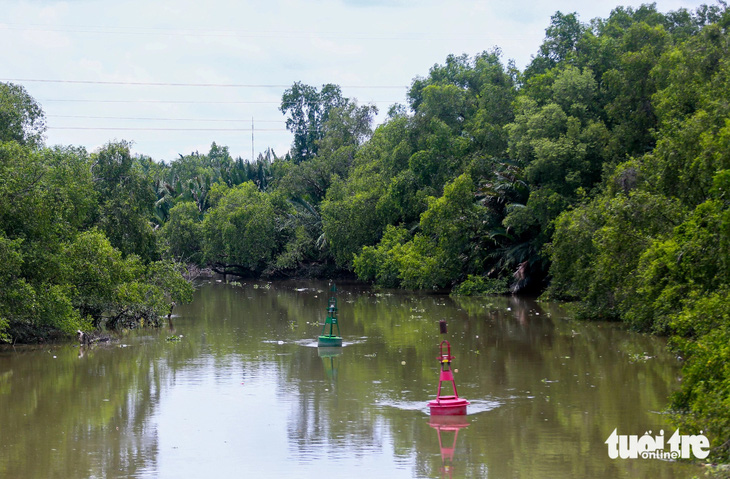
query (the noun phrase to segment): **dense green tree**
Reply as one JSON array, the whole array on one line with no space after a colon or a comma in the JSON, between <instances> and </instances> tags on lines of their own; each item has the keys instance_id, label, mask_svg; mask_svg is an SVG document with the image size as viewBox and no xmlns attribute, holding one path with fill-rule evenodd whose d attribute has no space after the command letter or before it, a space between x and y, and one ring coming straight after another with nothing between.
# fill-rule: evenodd
<instances>
[{"instance_id":1,"label":"dense green tree","mask_svg":"<svg viewBox=\"0 0 730 479\"><path fill-rule=\"evenodd\" d=\"M546 30L546 35L537 55L532 60L524 73L527 78L545 73L549 70L559 65L574 65L577 60L578 45L587 27L580 23L576 13L564 14L558 11L551 18L550 26Z\"/></svg>"},{"instance_id":2,"label":"dense green tree","mask_svg":"<svg viewBox=\"0 0 730 479\"><path fill-rule=\"evenodd\" d=\"M597 95L597 84L591 72L587 70L582 72L572 66L556 74L550 86L550 101L541 106L538 102L528 97L521 97L517 104L517 114L514 122L507 126L510 133L510 155L524 164L528 181L536 186L549 188L569 199L574 199L578 188L590 188L600 180L608 135L606 128L595 113L592 105Z\"/></svg>"},{"instance_id":3,"label":"dense green tree","mask_svg":"<svg viewBox=\"0 0 730 479\"><path fill-rule=\"evenodd\" d=\"M318 142L318 150L323 153L333 153L343 148L358 147L372 135L372 122L379 109L373 105L358 106L356 101L349 100L345 104L331 107L326 117L322 123L322 137Z\"/></svg>"},{"instance_id":4,"label":"dense green tree","mask_svg":"<svg viewBox=\"0 0 730 479\"><path fill-rule=\"evenodd\" d=\"M506 209L502 222L510 241L502 243L500 264L512 266L515 275L514 292L526 287L541 287L549 266L542 247L552 238L553 221L567 207L579 200L599 183L606 159L606 150L609 134L595 105L598 95L598 86L592 72L572 66L565 66L534 77L527 82L528 93L517 100L515 120L506 127L509 133L509 155L522 166L522 174L531 191L525 202L512 202Z\"/></svg>"},{"instance_id":5,"label":"dense green tree","mask_svg":"<svg viewBox=\"0 0 730 479\"><path fill-rule=\"evenodd\" d=\"M462 174L451 182L445 187L443 196L439 198L429 197L428 202L428 209L421 215L420 224L422 233L432 238L446 259L447 267L452 269L450 276L454 280L474 272L479 266L479 255L480 239L484 233L482 226L484 222L484 208L475 201L475 186L471 177L466 174Z\"/></svg>"},{"instance_id":6,"label":"dense green tree","mask_svg":"<svg viewBox=\"0 0 730 479\"><path fill-rule=\"evenodd\" d=\"M678 325L672 322L676 314L683 309L685 301L708 295L730 283L730 211L722 201L709 200L697 207L689 217L679 225L664 239L655 241L643 251L637 269L638 286L632 298L633 304L626 314L627 321L638 328L655 330L664 333L678 332L684 336L696 336L708 331L694 328L692 324ZM703 328L698 323L696 328Z\"/></svg>"},{"instance_id":7,"label":"dense green tree","mask_svg":"<svg viewBox=\"0 0 730 479\"><path fill-rule=\"evenodd\" d=\"M416 224L419 220L420 214L425 210L427 194L413 171L409 167L409 159L414 150L410 129L410 120L405 114L401 113L392 117L384 124L378 127L371 138L358 152L349 179L349 183L353 189L360 190L376 189L379 196L376 204L377 216L389 224Z\"/></svg>"},{"instance_id":8,"label":"dense green tree","mask_svg":"<svg viewBox=\"0 0 730 479\"><path fill-rule=\"evenodd\" d=\"M109 143L92 155L92 171L95 189L99 197L99 205L96 222L114 246L126 255L135 254L147 261L155 260L158 256L152 224L154 204L157 200L152 181L137 167L135 159L131 154L129 142Z\"/></svg>"},{"instance_id":9,"label":"dense green tree","mask_svg":"<svg viewBox=\"0 0 730 479\"><path fill-rule=\"evenodd\" d=\"M45 116L40 105L28 94L23 86L15 84L0 82L0 141L14 141L22 145L38 146L42 145L45 128Z\"/></svg>"},{"instance_id":10,"label":"dense green tree","mask_svg":"<svg viewBox=\"0 0 730 479\"><path fill-rule=\"evenodd\" d=\"M337 265L341 267L351 267L353 256L359 252L363 246L374 244L380 238L382 230L385 226L383 218L378 217L376 207L381 190L375 189L352 194L343 181L336 181L328 191L327 197L321 207L323 230L328 246Z\"/></svg>"},{"instance_id":11,"label":"dense green tree","mask_svg":"<svg viewBox=\"0 0 730 479\"><path fill-rule=\"evenodd\" d=\"M169 212L169 218L161 228L159 234L161 248L166 256L176 259L185 263L203 264L203 243L201 214L196 204L191 201L177 203Z\"/></svg>"},{"instance_id":12,"label":"dense green tree","mask_svg":"<svg viewBox=\"0 0 730 479\"><path fill-rule=\"evenodd\" d=\"M203 258L221 272L245 274L260 274L282 246L283 241L282 232L279 227L283 217L291 207L280 196L261 193L251 181L229 189L220 185L212 191L213 205L202 222L203 246Z\"/></svg>"},{"instance_id":13,"label":"dense green tree","mask_svg":"<svg viewBox=\"0 0 730 479\"><path fill-rule=\"evenodd\" d=\"M15 341L43 340L60 335L68 335L97 326L138 326L140 322L155 323L158 316L169 310L169 301L189 301L192 288L172 263L153 263L141 260L134 250L134 227L141 224L148 246L144 251L154 251L155 240L149 223L155 196L144 174L156 168L142 158L135 164L125 144L111 144L91 157L80 147L43 147L38 140L39 125L31 115L42 117L42 112L34 110L36 103L29 97L11 107L22 110L15 118L24 118L22 128L12 121L2 127L11 133L0 141L0 279L0 339ZM128 250L124 252L114 247L101 229L93 228L95 224L109 229ZM116 223L109 218L126 218L130 221Z\"/></svg>"},{"instance_id":14,"label":"dense green tree","mask_svg":"<svg viewBox=\"0 0 730 479\"><path fill-rule=\"evenodd\" d=\"M346 107L349 102L347 98L342 97L340 86L325 83L319 91L314 87L297 82L284 92L280 107L281 112L288 116L286 123L287 129L293 133L294 137L291 153L294 163L300 163L316 156L320 141L324 136L323 126L328 120L332 109Z\"/></svg>"},{"instance_id":15,"label":"dense green tree","mask_svg":"<svg viewBox=\"0 0 730 479\"><path fill-rule=\"evenodd\" d=\"M394 288L401 286L400 268L398 263L401 251L403 245L410 240L410 235L404 228L387 225L386 229L380 242L375 246L363 246L361 253L353 258L353 270L361 280L373 282L383 287Z\"/></svg>"},{"instance_id":16,"label":"dense green tree","mask_svg":"<svg viewBox=\"0 0 730 479\"><path fill-rule=\"evenodd\" d=\"M355 102L349 102L345 105L332 108L321 128L322 138L316 141L318 153L307 161L299 163L288 168L286 173L278 182L279 188L285 190L291 197L300 198L315 205L319 204L324 198L334 178L343 179L347 177L353 164L355 156L362 142L372 134L371 125L377 109L373 106L358 107Z\"/></svg>"},{"instance_id":17,"label":"dense green tree","mask_svg":"<svg viewBox=\"0 0 730 479\"><path fill-rule=\"evenodd\" d=\"M278 176L275 182L276 191L288 199L292 206L280 226L286 241L279 255L270 262L265 274L282 274L296 270L327 269L334 258L342 245L337 239L332 244L324 230L329 225L329 234L335 238L342 238L332 228L331 218L333 213L330 202L322 203L334 183L340 182L349 176L361 145L372 134L371 124L377 109L373 106L358 106L356 102L344 99L339 105L324 105L328 112L319 119L320 125L311 124L306 128L318 128L318 138L313 140L317 152L304 161L279 161L277 165Z\"/></svg>"},{"instance_id":18,"label":"dense green tree","mask_svg":"<svg viewBox=\"0 0 730 479\"><path fill-rule=\"evenodd\" d=\"M266 273L273 274L285 274L289 273L311 275L321 275L329 269L329 260L327 244L323 230L322 218L317 207L300 198L294 198L290 200L292 207L282 222L281 228L287 232L286 241L281 252L269 266Z\"/></svg>"},{"instance_id":19,"label":"dense green tree","mask_svg":"<svg viewBox=\"0 0 730 479\"><path fill-rule=\"evenodd\" d=\"M4 232L0 232L0 280L4 286L0 289L0 341L9 341L11 337L7 330L12 326L29 323L34 320L33 307L35 303L35 292L33 288L19 272L22 268L23 258L20 246L23 239L10 240Z\"/></svg>"},{"instance_id":20,"label":"dense green tree","mask_svg":"<svg viewBox=\"0 0 730 479\"><path fill-rule=\"evenodd\" d=\"M2 272L5 281L0 300L1 323L10 329L13 339L28 340L61 331L68 333L84 326L81 316L72 308L68 298L69 286L59 280L64 258L62 252L64 242L71 240L79 229L88 224L90 211L95 198L87 158L82 150L66 149L38 150L15 141L0 143L0 214L0 236L2 243L3 262L7 262Z\"/></svg>"},{"instance_id":21,"label":"dense green tree","mask_svg":"<svg viewBox=\"0 0 730 479\"><path fill-rule=\"evenodd\" d=\"M586 316L619 318L634 328L669 335L673 349L686 360L681 390L671 399L677 423L688 433L704 432L710 437L715 457L728 458L728 416L723 411L730 397L728 364L728 311L726 305L730 251L727 244L728 230L728 136L727 12L705 10L694 16L682 12L667 19L650 6L634 11L615 11L601 32L612 36L619 52L605 74L607 124L610 131L609 151L638 155L635 159L622 163L606 176L599 193L558 218L551 246L552 258L550 292L580 300ZM712 16L718 23L706 22Z\"/></svg>"},{"instance_id":22,"label":"dense green tree","mask_svg":"<svg viewBox=\"0 0 730 479\"><path fill-rule=\"evenodd\" d=\"M470 58L466 55L447 57L445 65L435 65L427 78L416 78L407 94L414 114L411 124L415 140L409 166L422 186L429 189L430 194L441 194L445 184L463 172L473 155L503 155L507 145L507 135L502 128L514 118L510 106L515 94L514 79L500 62L500 51L496 49Z\"/></svg>"},{"instance_id":23,"label":"dense green tree","mask_svg":"<svg viewBox=\"0 0 730 479\"><path fill-rule=\"evenodd\" d=\"M94 327L103 326L111 329L144 325L156 325L162 315L169 312L171 301L183 303L192 299L192 288L177 268L170 263L159 262L143 264L136 255L123 256L100 231L91 230L80 234L73 242L65 246L63 253L64 260L63 275L64 282L72 286L69 292L70 302L83 318L90 318Z\"/></svg>"},{"instance_id":24,"label":"dense green tree","mask_svg":"<svg viewBox=\"0 0 730 479\"><path fill-rule=\"evenodd\" d=\"M727 33L723 33L719 25L710 25L682 46L665 55L652 73L663 87L655 96L661 131L656 148L647 158L653 181L661 193L678 198L688 205L696 205L709 198L713 180L717 171L730 168L730 126L726 120L730 115L728 103L728 87L730 83L730 66Z\"/></svg>"},{"instance_id":25,"label":"dense green tree","mask_svg":"<svg viewBox=\"0 0 730 479\"><path fill-rule=\"evenodd\" d=\"M507 135L503 127L514 118L510 106L515 94L514 78L499 61L499 49L471 58L465 55L448 57L444 65L435 65L427 78L416 78L409 91L409 102L414 115L409 117L403 109L393 109L386 123L377 128L370 140L357 153L352 172L325 204L325 233L341 265L347 265L363 246L373 245L379 240L386 224L403 224L421 229L421 214L429 208L427 197L441 197L447 184L463 173L474 158L504 152L507 145ZM436 285L442 287L453 280L454 274L443 270L444 256L438 271L432 274L441 278L437 281L414 279L422 273L412 273L410 284L424 284L429 290ZM430 251L426 244L436 240L437 233L414 238L418 247L407 245L412 256ZM458 263L444 267L458 269ZM473 191L468 201L475 202Z\"/></svg>"},{"instance_id":26,"label":"dense green tree","mask_svg":"<svg viewBox=\"0 0 730 479\"><path fill-rule=\"evenodd\" d=\"M602 80L607 90L607 96L611 99L606 106L609 127L612 131L612 149L619 154L624 152L630 155L642 154L648 151L654 146L655 140L652 133L657 121L651 98L656 91L656 86L650 73L669 44L669 36L661 24L653 25L642 22L633 25L627 29L622 38L621 52L617 66L604 73Z\"/></svg>"},{"instance_id":27,"label":"dense green tree","mask_svg":"<svg viewBox=\"0 0 730 479\"><path fill-rule=\"evenodd\" d=\"M691 328L696 335L693 339L673 337L673 345L686 359L682 372L683 376L680 390L673 394L671 404L674 420L683 431L707 435L710 440L711 456L714 460L726 462L730 460L730 418L727 411L730 406L730 373L727 366L730 361L730 318L727 306L730 295L726 287L714 289L706 294L693 295L685 301L681 313L676 316L675 325Z\"/></svg>"},{"instance_id":28,"label":"dense green tree","mask_svg":"<svg viewBox=\"0 0 730 479\"><path fill-rule=\"evenodd\" d=\"M672 347L685 359L681 389L671 398L676 421L690 433L704 432L710 438L714 457L730 458L730 445L727 440L730 429L730 418L727 414L727 406L730 402L730 372L727 367L730 357L728 346L730 337L730 313L727 306L730 277L730 214L727 202L711 199L701 205L664 240L656 240L642 253L637 270L638 286L630 297L631 307L626 310L625 319L634 327L670 334Z\"/></svg>"},{"instance_id":29,"label":"dense green tree","mask_svg":"<svg viewBox=\"0 0 730 479\"><path fill-rule=\"evenodd\" d=\"M448 287L467 274L480 271L484 253L480 239L484 233L483 228L486 209L474 200L475 186L470 176L463 174L445 187L443 197L428 197L428 207L420 217L420 232L408 239L405 229L388 226L384 235L377 247L366 247L354 259L354 268L360 279L377 281L382 286L400 286L411 289L436 289Z\"/></svg>"},{"instance_id":30,"label":"dense green tree","mask_svg":"<svg viewBox=\"0 0 730 479\"><path fill-rule=\"evenodd\" d=\"M586 204L566 212L558 218L552 245L551 294L581 300L587 308L585 315L610 319L619 318L629 310L636 307L632 302L634 290L639 286L635 272L642 254L652 243L652 238L660 237L670 231L681 218L682 210L672 199L640 191L633 191L628 194L607 195L598 197Z\"/></svg>"}]
</instances>

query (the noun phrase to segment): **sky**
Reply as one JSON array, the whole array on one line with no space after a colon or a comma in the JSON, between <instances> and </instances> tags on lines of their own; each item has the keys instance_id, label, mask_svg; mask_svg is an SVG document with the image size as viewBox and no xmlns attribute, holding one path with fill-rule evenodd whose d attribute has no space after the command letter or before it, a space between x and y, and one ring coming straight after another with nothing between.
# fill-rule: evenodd
<instances>
[{"instance_id":1,"label":"sky","mask_svg":"<svg viewBox=\"0 0 730 479\"><path fill-rule=\"evenodd\" d=\"M577 13L581 22L607 17L616 6L639 7L644 1L526 0L308 0L195 0L67 0L0 1L0 81L20 84L42 106L47 120L46 144L83 146L91 153L111 141L131 141L133 152L167 162L196 151L207 154L213 142L228 147L232 156L247 160L270 147L281 157L291 146L292 137L285 127L285 117L279 109L282 93L296 81L319 88L328 82L340 85L344 96L379 108L376 123L382 122L391 104L406 104L406 93L414 78L427 76L432 65L443 64L449 54L473 56L499 46L504 64L511 60L522 70L537 52L554 12ZM691 10L702 4L715 4L714 0L656 0L657 9L663 13L683 8Z\"/></svg>"}]
</instances>

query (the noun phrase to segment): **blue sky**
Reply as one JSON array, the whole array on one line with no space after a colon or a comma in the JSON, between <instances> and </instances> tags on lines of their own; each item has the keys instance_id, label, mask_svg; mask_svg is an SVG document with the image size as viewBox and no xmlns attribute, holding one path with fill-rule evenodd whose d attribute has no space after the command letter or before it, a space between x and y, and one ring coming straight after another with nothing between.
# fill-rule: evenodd
<instances>
[{"instance_id":1,"label":"blue sky","mask_svg":"<svg viewBox=\"0 0 730 479\"><path fill-rule=\"evenodd\" d=\"M294 0L230 1L147 0L119 1L72 0L68 1L33 0L4 2L0 18L0 80L22 84L42 106L47 116L47 144L81 145L92 151L110 140L132 140L134 151L166 162L194 151L207 152L212 142L228 146L232 155L247 159L271 146L281 156L292 143L278 107L283 91L296 80L318 87L325 83L341 84L344 96L357 99L360 104L373 103L380 109L379 121L392 103L405 103L406 92L414 77L427 75L431 65L443 63L448 54L471 55L499 46L505 63L512 58L521 70L538 50L552 14L576 12L584 23L595 17L606 18L617 5L638 7L643 1L622 2L571 0L536 1L356 0ZM662 13L680 8L693 9L707 1L657 0L656 6Z\"/></svg>"}]
</instances>

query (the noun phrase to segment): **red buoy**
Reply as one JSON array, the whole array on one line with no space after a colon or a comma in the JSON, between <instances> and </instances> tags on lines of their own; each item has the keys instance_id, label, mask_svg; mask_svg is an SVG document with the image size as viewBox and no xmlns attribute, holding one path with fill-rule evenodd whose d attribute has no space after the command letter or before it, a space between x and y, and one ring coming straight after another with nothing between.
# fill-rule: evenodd
<instances>
[{"instance_id":1,"label":"red buoy","mask_svg":"<svg viewBox=\"0 0 730 479\"><path fill-rule=\"evenodd\" d=\"M437 395L436 399L428 403L431 415L450 416L466 415L467 405L470 404L467 400L459 397L450 364L454 356L451 355L449 341L443 340L439 347L440 353L438 357L441 367ZM442 383L446 381L452 383L453 395L442 395ZM444 346L446 346L446 352L444 352Z\"/></svg>"}]
</instances>

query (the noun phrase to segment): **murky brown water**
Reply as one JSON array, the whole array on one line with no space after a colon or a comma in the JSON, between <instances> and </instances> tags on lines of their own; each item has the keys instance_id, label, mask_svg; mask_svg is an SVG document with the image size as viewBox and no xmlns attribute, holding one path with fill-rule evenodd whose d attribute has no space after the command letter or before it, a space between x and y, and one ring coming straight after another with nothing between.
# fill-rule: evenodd
<instances>
[{"instance_id":1,"label":"murky brown water","mask_svg":"<svg viewBox=\"0 0 730 479\"><path fill-rule=\"evenodd\" d=\"M0 478L171 478L222 477L477 478L614 478L618 477L683 478L698 474L698 468L681 463L647 459L609 459L605 441L616 427L621 435L673 430L660 412L677 383L679 365L659 339L625 332L611 325L573 321L556 305L506 298L480 300L406 294L375 293L354 285L339 284L339 319L345 344L341 351L327 351L316 348L329 293L325 282L246 283L242 285L206 284L197 291L194 303L176 309L172 329L128 333L118 342L81 351L76 345L0 349ZM445 337L451 342L459 394L471 401L467 415L455 424L440 424L429 417L427 402L435 397L438 378L437 344ZM445 318L449 333L441 337L437 323Z\"/></svg>"}]
</instances>

